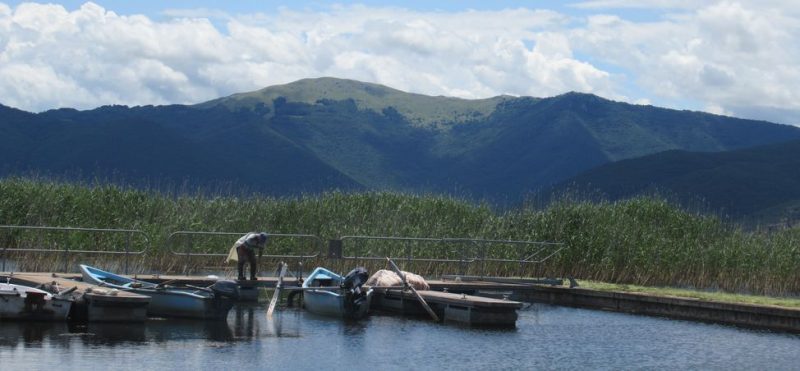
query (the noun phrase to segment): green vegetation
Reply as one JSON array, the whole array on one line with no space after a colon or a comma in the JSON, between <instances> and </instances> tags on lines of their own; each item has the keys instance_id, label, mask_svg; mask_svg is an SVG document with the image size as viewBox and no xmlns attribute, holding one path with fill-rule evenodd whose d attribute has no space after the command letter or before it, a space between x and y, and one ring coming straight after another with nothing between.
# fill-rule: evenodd
<instances>
[{"instance_id":1,"label":"green vegetation","mask_svg":"<svg viewBox=\"0 0 800 371\"><path fill-rule=\"evenodd\" d=\"M800 308L800 298L776 297L768 296L736 294L714 291L703 291L665 287L657 287L622 284L616 284L593 281L582 281L579 283L581 288L585 288L599 291L620 292L637 293L654 295L662 297L666 296L697 299L707 301L711 301L729 303L742 303L758 305L770 305L784 307Z\"/></svg>"},{"instance_id":2,"label":"green vegetation","mask_svg":"<svg viewBox=\"0 0 800 371\"><path fill-rule=\"evenodd\" d=\"M291 102L314 104L322 100L343 101L352 99L360 110L370 110L383 113L385 109L395 109L416 126L439 126L484 118L493 112L498 103L513 98L506 96L472 100L440 96L436 97L408 93L381 85L337 78L318 78L316 79L303 79L289 84L273 86L252 92L236 94L201 104L200 107L210 107L220 104L233 109L254 107L260 103L274 111L273 101L281 97Z\"/></svg>"},{"instance_id":3,"label":"green vegetation","mask_svg":"<svg viewBox=\"0 0 800 371\"><path fill-rule=\"evenodd\" d=\"M717 153L701 152L670 151L604 165L586 172L555 187L557 193L566 188L599 193L612 200L628 198L643 193L662 192L667 193L683 204L690 205L701 200L710 210L719 211L738 219L750 216L753 222L793 224L800 220L800 174L800 140Z\"/></svg>"},{"instance_id":4,"label":"green vegetation","mask_svg":"<svg viewBox=\"0 0 800 371\"><path fill-rule=\"evenodd\" d=\"M534 273L535 266L520 267L517 263L490 263L484 268L487 275L542 274L617 283L779 295L800 293L800 283L796 273L800 268L800 230L785 230L771 233L749 232L721 223L718 219L687 213L660 199L639 198L611 203L589 203L565 199L542 210L527 208L498 213L486 205L474 205L451 197L423 196L383 192L346 193L332 192L319 195L288 198L252 197L214 197L185 194L158 194L106 185L91 186L13 178L0 181L0 224L140 229L150 236L153 249L148 255L165 257L168 249L181 251L184 245L170 246L166 240L169 233L178 230L241 232L264 229L272 233L300 233L316 235L326 240L348 235L422 237L458 237L561 242L565 248ZM123 242L119 237L98 237L53 233L41 238L29 233L0 231L1 246L30 247L45 241L54 241L60 246L89 249L119 249ZM374 242L361 245L358 256L390 256L403 258L409 250L417 257L457 258L462 251L450 244L413 244ZM270 246L269 254L306 252L317 248L286 240L275 240ZM225 253L232 242L231 236L215 242L198 240L192 247L195 251ZM486 257L516 259L529 253L510 246L486 247ZM441 274L444 269L432 263L413 267L422 274ZM137 251L143 242L137 239L132 249ZM478 256L473 245L467 256ZM457 273L457 264L447 273Z\"/></svg>"}]
</instances>

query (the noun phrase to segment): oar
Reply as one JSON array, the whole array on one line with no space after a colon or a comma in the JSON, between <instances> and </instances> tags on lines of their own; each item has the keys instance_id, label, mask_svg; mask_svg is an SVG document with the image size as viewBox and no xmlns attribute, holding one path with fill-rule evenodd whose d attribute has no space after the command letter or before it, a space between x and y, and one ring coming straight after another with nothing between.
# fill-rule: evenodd
<instances>
[{"instance_id":1,"label":"oar","mask_svg":"<svg viewBox=\"0 0 800 371\"><path fill-rule=\"evenodd\" d=\"M67 295L77 290L77 286L73 286L75 287L70 288L60 291L55 295L58 297L62 297Z\"/></svg>"},{"instance_id":2,"label":"oar","mask_svg":"<svg viewBox=\"0 0 800 371\"><path fill-rule=\"evenodd\" d=\"M280 272L276 286L275 291L271 300L267 313L267 318L271 319L278 300L280 296L280 292L282 287L284 275L285 275L287 270L287 266L285 263L281 262Z\"/></svg>"},{"instance_id":3,"label":"oar","mask_svg":"<svg viewBox=\"0 0 800 371\"><path fill-rule=\"evenodd\" d=\"M401 278L405 287L410 288L412 292L416 297L420 303L432 318L434 321L438 322L439 318L413 286L409 285L406 279L405 275L391 259L388 256L386 259L390 264L392 268Z\"/></svg>"},{"instance_id":4,"label":"oar","mask_svg":"<svg viewBox=\"0 0 800 371\"><path fill-rule=\"evenodd\" d=\"M175 282L179 280L180 279L172 279L170 280L164 281L160 283L157 284L156 287L157 288L165 287L167 284Z\"/></svg>"}]
</instances>

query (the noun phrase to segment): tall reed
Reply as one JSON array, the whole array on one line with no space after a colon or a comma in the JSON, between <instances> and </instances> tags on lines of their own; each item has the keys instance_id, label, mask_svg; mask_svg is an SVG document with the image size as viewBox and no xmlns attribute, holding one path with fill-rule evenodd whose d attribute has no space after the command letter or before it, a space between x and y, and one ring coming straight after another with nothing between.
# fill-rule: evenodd
<instances>
[{"instance_id":1,"label":"tall reed","mask_svg":"<svg viewBox=\"0 0 800 371\"><path fill-rule=\"evenodd\" d=\"M490 263L480 267L483 274L572 276L608 282L727 290L737 292L768 294L795 294L800 292L800 282L796 274L800 268L800 231L794 229L770 232L744 230L734 225L727 225L715 217L686 212L662 199L647 196L618 202L584 202L566 198L543 209L525 207L498 213L486 204L475 204L452 197L384 192L345 193L340 192L285 198L258 196L213 196L184 192L171 194L143 191L113 185L64 183L38 179L10 178L0 181L0 224L138 229L150 237L149 243L138 237L130 241L133 251L152 245L145 257L138 257L135 263L175 270L187 269L170 251L182 252L186 245L179 241L168 241L166 236L175 231L197 231L299 233L316 235L325 240L348 236L456 237L505 240L549 241L563 243L564 248L537 271L515 263ZM410 253L417 257L459 259L464 253L474 257L480 253L494 259L521 259L532 253L533 248L502 244L484 246L418 242L353 241L350 252L362 256L390 255L401 259ZM15 231L0 230L0 247L69 247L90 250L119 250L127 242L124 234L107 234ZM408 269L425 274L476 273L476 267L457 263L420 262L408 265ZM298 254L320 249L306 240L280 239L269 245L268 254ZM199 238L191 242L192 252L225 253L235 236ZM50 262L56 270L65 262L42 259L37 267L44 267ZM208 259L202 264L222 264L220 258L210 263Z\"/></svg>"}]
</instances>

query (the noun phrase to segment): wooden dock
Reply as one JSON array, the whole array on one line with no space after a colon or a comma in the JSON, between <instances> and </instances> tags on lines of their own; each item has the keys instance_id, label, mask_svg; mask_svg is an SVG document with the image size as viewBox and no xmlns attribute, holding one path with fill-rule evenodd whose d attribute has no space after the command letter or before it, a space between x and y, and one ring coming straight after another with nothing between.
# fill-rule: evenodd
<instances>
[{"instance_id":1,"label":"wooden dock","mask_svg":"<svg viewBox=\"0 0 800 371\"><path fill-rule=\"evenodd\" d=\"M445 280L428 280L431 290L425 293L425 300L435 304L430 305L447 320L466 323L480 323L491 322L491 306L477 305L482 311L473 309L464 303L482 303L489 297L508 303L517 303L506 299L528 302L538 302L568 306L718 323L764 329L800 333L800 309L736 303L723 303L697 299L668 297L646 294L598 291L575 287L555 286L505 279L501 282L449 279ZM376 308L388 310L402 306L403 313L414 313L420 309L413 299L404 294L389 293L372 302L377 302ZM156 283L171 281L199 286L209 286L215 279L205 276L155 275L140 275L135 278ZM240 291L249 292L249 300L256 300L259 288L273 288L277 282L277 277L261 277L254 281L239 281ZM296 278L286 277L284 281L287 292L298 286ZM494 320L500 323L510 323L511 314L505 314ZM61 278L67 279L81 277L74 274L57 274ZM455 298L470 298L459 303ZM36 273L46 277L51 274Z\"/></svg>"},{"instance_id":2,"label":"wooden dock","mask_svg":"<svg viewBox=\"0 0 800 371\"><path fill-rule=\"evenodd\" d=\"M490 298L470 295L427 290L417 290L421 297L427 302L437 315L445 321L477 326L514 326L518 317L517 310L523 307L523 303L514 301ZM411 291L405 291L401 289L378 289L372 303L375 309L406 314L423 315L427 316L427 314L415 296Z\"/></svg>"},{"instance_id":3,"label":"wooden dock","mask_svg":"<svg viewBox=\"0 0 800 371\"><path fill-rule=\"evenodd\" d=\"M501 282L492 282L477 280L466 280L448 279L446 280L427 280L431 290L460 294L464 293L468 296L503 298L526 302L539 302L558 305L673 318L725 324L753 328L800 333L800 309L737 303L723 303L697 299L658 296L649 294L597 291L578 287L574 288L541 284L534 284L521 280L506 279ZM255 287L274 287L277 279L270 277L262 277L255 281L248 282ZM286 278L287 286L297 285L293 278ZM413 310L413 304L408 304L408 310ZM193 279L185 276L177 276L186 279ZM147 280L145 276L138 277Z\"/></svg>"},{"instance_id":4,"label":"wooden dock","mask_svg":"<svg viewBox=\"0 0 800 371\"><path fill-rule=\"evenodd\" d=\"M60 291L72 288L76 288L71 294L75 301L70 312L70 319L78 321L103 322L143 322L146 318L146 310L149 303L150 297L133 293L105 288L74 280L73 275L64 275L45 273L18 273L8 274L0 273L0 280L4 281L9 277L11 283L37 287L48 287L55 291Z\"/></svg>"}]
</instances>

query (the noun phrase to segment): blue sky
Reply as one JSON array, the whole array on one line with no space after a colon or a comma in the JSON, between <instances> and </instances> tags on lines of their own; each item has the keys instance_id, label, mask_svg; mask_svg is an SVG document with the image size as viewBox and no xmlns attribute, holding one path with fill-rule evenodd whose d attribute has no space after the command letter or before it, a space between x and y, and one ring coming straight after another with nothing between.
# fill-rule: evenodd
<instances>
[{"instance_id":1,"label":"blue sky","mask_svg":"<svg viewBox=\"0 0 800 371\"><path fill-rule=\"evenodd\" d=\"M356 2L280 1L62 1L51 3L0 2L0 103L35 112L60 107L92 108L103 104L150 104L193 103L308 77L330 76L374 82L417 93L475 98L504 94L546 97L572 91L592 93L614 100L715 113L799 125L800 117L800 10L786 2L774 0L750 1L629 0L545 1L360 1Z\"/></svg>"}]
</instances>

